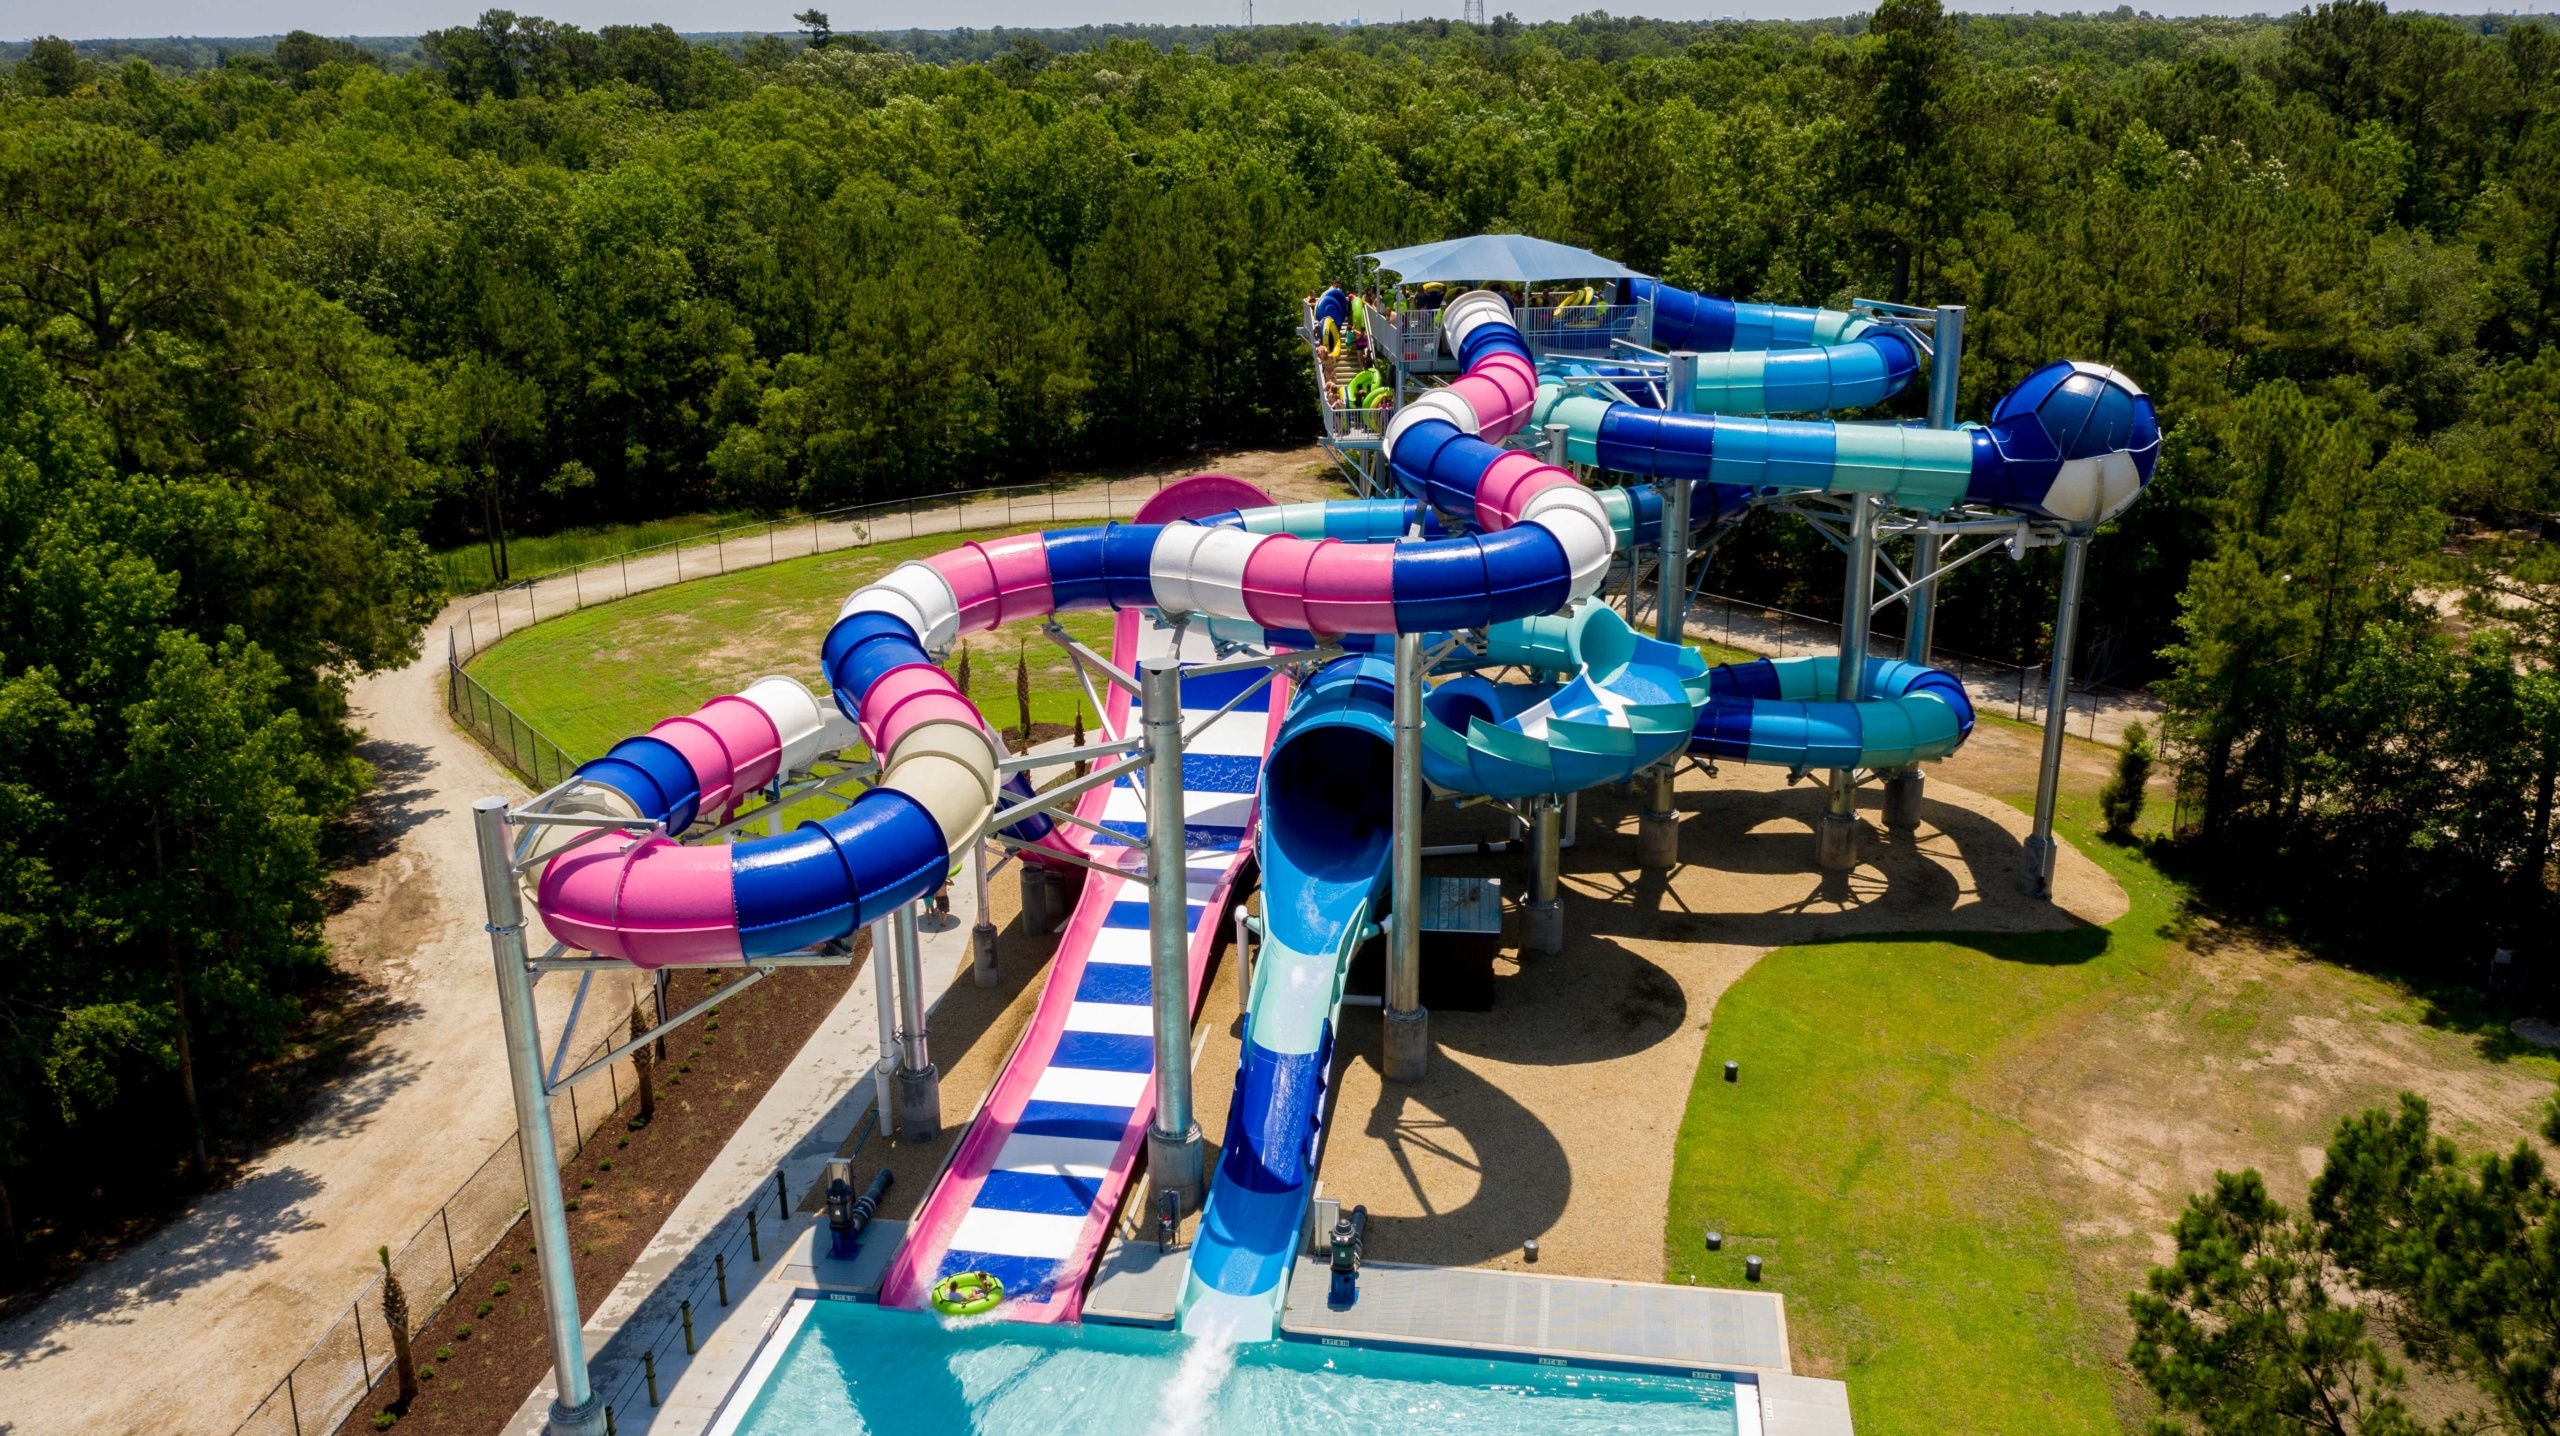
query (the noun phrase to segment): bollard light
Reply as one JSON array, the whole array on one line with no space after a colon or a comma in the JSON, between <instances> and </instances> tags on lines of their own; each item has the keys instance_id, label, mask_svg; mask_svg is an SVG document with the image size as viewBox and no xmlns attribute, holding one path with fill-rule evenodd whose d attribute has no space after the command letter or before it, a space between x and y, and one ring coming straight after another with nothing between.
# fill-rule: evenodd
<instances>
[{"instance_id":1,"label":"bollard light","mask_svg":"<svg viewBox=\"0 0 2560 1436\"><path fill-rule=\"evenodd\" d=\"M1739 1083L1739 1062L1735 1060L1727 1060L1724 1065L1724 1080L1729 1083Z\"/></svg>"},{"instance_id":2,"label":"bollard light","mask_svg":"<svg viewBox=\"0 0 2560 1436\"><path fill-rule=\"evenodd\" d=\"M1752 1282L1758 1282L1762 1279L1763 1267L1763 1258L1758 1255L1751 1255L1746 1260L1746 1278Z\"/></svg>"},{"instance_id":3,"label":"bollard light","mask_svg":"<svg viewBox=\"0 0 2560 1436\"><path fill-rule=\"evenodd\" d=\"M1710 1229L1705 1232L1705 1245L1708 1251L1720 1251L1723 1243L1723 1235L1720 1230Z\"/></svg>"},{"instance_id":4,"label":"bollard light","mask_svg":"<svg viewBox=\"0 0 2560 1436\"><path fill-rule=\"evenodd\" d=\"M1539 1241L1535 1237L1525 1240L1523 1247L1523 1256L1526 1263L1535 1264L1539 1258Z\"/></svg>"}]
</instances>

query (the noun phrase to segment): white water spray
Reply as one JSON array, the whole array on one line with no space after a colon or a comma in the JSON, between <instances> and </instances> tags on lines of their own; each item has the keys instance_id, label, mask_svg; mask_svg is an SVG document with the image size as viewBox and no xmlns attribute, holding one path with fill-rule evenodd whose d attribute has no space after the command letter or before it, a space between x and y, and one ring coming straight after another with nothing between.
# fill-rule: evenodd
<instances>
[{"instance_id":1,"label":"white water spray","mask_svg":"<svg viewBox=\"0 0 2560 1436\"><path fill-rule=\"evenodd\" d=\"M1164 1389L1154 1436L1195 1436L1209 1427L1214 1401L1235 1363L1236 1345L1222 1333L1194 1335L1184 1350L1177 1372Z\"/></svg>"}]
</instances>

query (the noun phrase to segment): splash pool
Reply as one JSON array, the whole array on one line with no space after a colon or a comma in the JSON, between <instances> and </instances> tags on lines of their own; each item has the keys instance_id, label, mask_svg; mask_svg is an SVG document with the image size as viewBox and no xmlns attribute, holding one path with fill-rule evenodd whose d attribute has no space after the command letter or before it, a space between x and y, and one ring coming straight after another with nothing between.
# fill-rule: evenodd
<instances>
[{"instance_id":1,"label":"splash pool","mask_svg":"<svg viewBox=\"0 0 2560 1436\"><path fill-rule=\"evenodd\" d=\"M943 1320L870 1304L803 1298L794 1302L714 1430L714 1436L809 1436L860 1433L913 1436L1147 1436L1164 1432L1318 1436L1453 1431L1490 1435L1762 1436L1757 1388L1752 1384L1678 1374L1604 1370L1282 1341L1225 1350L1196 1346L1171 1333L1099 1325L1043 1326Z\"/></svg>"}]
</instances>

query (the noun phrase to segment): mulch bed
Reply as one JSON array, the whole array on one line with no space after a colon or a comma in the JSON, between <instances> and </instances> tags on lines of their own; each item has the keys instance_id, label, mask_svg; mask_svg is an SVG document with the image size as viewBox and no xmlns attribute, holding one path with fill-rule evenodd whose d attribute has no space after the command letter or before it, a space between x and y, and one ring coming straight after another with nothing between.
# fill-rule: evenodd
<instances>
[{"instance_id":1,"label":"mulch bed","mask_svg":"<svg viewBox=\"0 0 2560 1436\"><path fill-rule=\"evenodd\" d=\"M791 1062L850 985L856 969L848 967L782 970L667 1037L667 1059L654 1074L659 1091L654 1121L635 1129L639 1107L636 1091L563 1168L581 1309L590 1312L609 1294L787 1064ZM387 1374L340 1427L347 1436L376 1430L383 1414L394 1415L398 1430L418 1436L495 1436L552 1366L528 1220L521 1217L486 1258L464 1276L459 1291L411 1341L421 1392L405 1412L395 1412L396 1378ZM679 1011L713 992L722 975L699 969L677 971L670 983L670 1010ZM413 1307L433 1299L433 1292L414 1292Z\"/></svg>"}]
</instances>

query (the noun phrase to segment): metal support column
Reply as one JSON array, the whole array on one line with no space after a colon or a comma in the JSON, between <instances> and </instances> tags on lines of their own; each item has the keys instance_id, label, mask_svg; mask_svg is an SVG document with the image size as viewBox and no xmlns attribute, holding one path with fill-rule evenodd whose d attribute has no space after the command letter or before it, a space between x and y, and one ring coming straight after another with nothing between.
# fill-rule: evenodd
<instances>
[{"instance_id":1,"label":"metal support column","mask_svg":"<svg viewBox=\"0 0 2560 1436\"><path fill-rule=\"evenodd\" d=\"M930 1058L926 1008L921 988L920 942L914 901L903 903L887 918L899 989L899 1057L896 1078L898 1127L903 1141L932 1141L942 1129L938 1069Z\"/></svg>"},{"instance_id":2,"label":"metal support column","mask_svg":"<svg viewBox=\"0 0 2560 1436\"><path fill-rule=\"evenodd\" d=\"M972 932L973 973L977 987L990 988L998 985L1000 978L997 947L997 930L991 919L986 850L984 841L972 842L973 884L976 914Z\"/></svg>"},{"instance_id":3,"label":"metal support column","mask_svg":"<svg viewBox=\"0 0 2560 1436\"><path fill-rule=\"evenodd\" d=\"M1685 612L1688 589L1691 481L1676 479L1656 485L1662 501L1656 577L1657 637L1666 643L1685 644ZM1669 869L1678 861L1679 822L1674 788L1679 763L1676 755L1652 771L1647 804L1639 817L1638 862L1643 869ZM1666 399L1671 412L1687 413L1694 409L1696 354L1674 351L1666 364Z\"/></svg>"},{"instance_id":4,"label":"metal support column","mask_svg":"<svg viewBox=\"0 0 2560 1436\"><path fill-rule=\"evenodd\" d=\"M1944 537L1925 530L1915 536L1910 577L1913 585L1906 601L1906 634L1903 660L1926 665L1932 658L1938 592L1935 580L1942 560ZM1941 305L1936 309L1928 411L1930 428L1950 431L1957 426L1958 392L1965 311L1962 305ZM1917 763L1892 774L1885 783L1884 820L1888 830L1909 831L1919 827L1926 780Z\"/></svg>"},{"instance_id":5,"label":"metal support column","mask_svg":"<svg viewBox=\"0 0 2560 1436\"><path fill-rule=\"evenodd\" d=\"M1385 965L1383 1073L1388 1081L1419 1082L1426 1074L1429 1054L1428 1015L1419 998L1422 784L1422 635L1408 632L1396 638L1394 662L1394 802L1392 832L1391 914Z\"/></svg>"},{"instance_id":6,"label":"metal support column","mask_svg":"<svg viewBox=\"0 0 2560 1436\"><path fill-rule=\"evenodd\" d=\"M1157 1106L1149 1132L1150 1212L1159 1211L1163 1192L1177 1191L1183 1215L1197 1211L1202 1197L1205 1157L1202 1134L1194 1116L1192 1096L1187 855L1183 795L1179 658L1167 656L1145 659L1140 670L1142 717L1148 760L1145 785L1150 967Z\"/></svg>"},{"instance_id":7,"label":"metal support column","mask_svg":"<svg viewBox=\"0 0 2560 1436\"><path fill-rule=\"evenodd\" d=\"M878 1057L874 1065L875 1101L875 1128L883 1137L895 1142L897 1129L896 1073L897 1069L896 988L888 922L884 918L867 926L871 942L870 973L875 985Z\"/></svg>"},{"instance_id":8,"label":"metal support column","mask_svg":"<svg viewBox=\"0 0 2560 1436\"><path fill-rule=\"evenodd\" d=\"M1529 846L1531 872L1528 898L1522 913L1522 952L1553 956L1561 954L1563 927L1559 890L1561 830L1559 800L1551 794L1533 799Z\"/></svg>"},{"instance_id":9,"label":"metal support column","mask_svg":"<svg viewBox=\"0 0 2560 1436\"><path fill-rule=\"evenodd\" d=\"M1876 560L1876 529L1881 499L1862 494L1851 496L1850 537L1835 699L1854 703L1861 697ZM1817 865L1825 871L1846 872L1856 867L1858 824L1856 809L1857 775L1852 767L1831 770L1826 808L1817 825Z\"/></svg>"},{"instance_id":10,"label":"metal support column","mask_svg":"<svg viewBox=\"0 0 2560 1436\"><path fill-rule=\"evenodd\" d=\"M536 1260L555 1370L556 1394L547 1417L547 1436L602 1436L606 1421L603 1401L592 1387L586 1355L541 1050L542 1043L520 899L511 868L510 832L504 798L476 800L473 810L503 1032Z\"/></svg>"},{"instance_id":11,"label":"metal support column","mask_svg":"<svg viewBox=\"0 0 2560 1436\"><path fill-rule=\"evenodd\" d=\"M2057 852L2053 831L2058 775L2068 714L2068 691L2090 531L2076 528L2066 535L2061 591L2055 616L2042 749L2032 832L2027 843L2030 895L2050 899Z\"/></svg>"}]
</instances>

